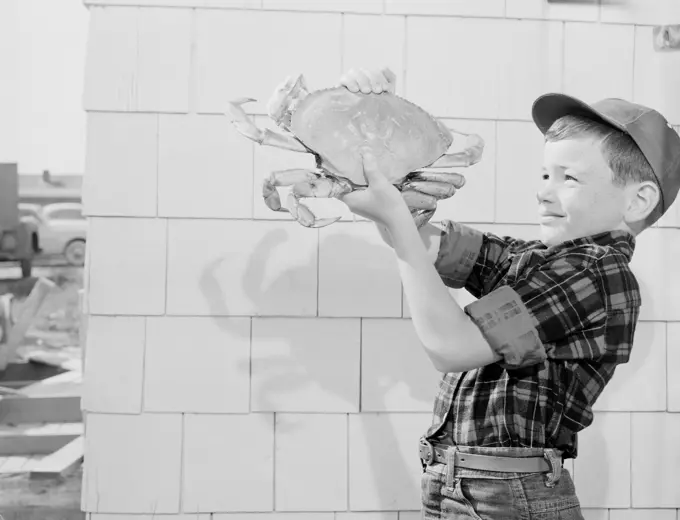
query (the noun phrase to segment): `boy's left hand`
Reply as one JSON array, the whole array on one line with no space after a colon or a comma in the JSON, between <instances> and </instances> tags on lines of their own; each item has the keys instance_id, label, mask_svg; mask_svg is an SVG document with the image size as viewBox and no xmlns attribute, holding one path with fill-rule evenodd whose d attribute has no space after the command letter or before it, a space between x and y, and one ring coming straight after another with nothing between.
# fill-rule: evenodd
<instances>
[{"instance_id":1,"label":"boy's left hand","mask_svg":"<svg viewBox=\"0 0 680 520\"><path fill-rule=\"evenodd\" d=\"M344 195L341 199L350 209L353 213L388 227L407 216L411 218L409 209L398 189L386 179L385 175L379 170L377 160L370 150L362 150L364 174L369 186L365 189L357 190Z\"/></svg>"}]
</instances>

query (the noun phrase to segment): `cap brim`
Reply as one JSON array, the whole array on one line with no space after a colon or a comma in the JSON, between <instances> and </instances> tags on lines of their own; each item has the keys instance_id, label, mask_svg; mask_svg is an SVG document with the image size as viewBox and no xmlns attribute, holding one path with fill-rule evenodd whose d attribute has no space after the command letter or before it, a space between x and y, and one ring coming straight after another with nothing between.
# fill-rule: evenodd
<instances>
[{"instance_id":1,"label":"cap brim","mask_svg":"<svg viewBox=\"0 0 680 520\"><path fill-rule=\"evenodd\" d=\"M601 113L586 103L576 98L564 94L550 93L539 97L534 103L532 109L532 117L535 123L541 132L545 134L555 121L566 115L582 116L601 121L625 132L626 128L620 123Z\"/></svg>"}]
</instances>

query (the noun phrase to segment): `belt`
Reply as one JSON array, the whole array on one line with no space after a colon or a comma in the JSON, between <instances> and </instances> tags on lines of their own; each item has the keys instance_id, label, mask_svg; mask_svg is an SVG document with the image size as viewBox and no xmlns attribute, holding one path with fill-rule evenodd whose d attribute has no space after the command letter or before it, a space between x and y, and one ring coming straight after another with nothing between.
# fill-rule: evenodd
<instances>
[{"instance_id":1,"label":"belt","mask_svg":"<svg viewBox=\"0 0 680 520\"><path fill-rule=\"evenodd\" d=\"M542 457L528 457L524 458L512 457L502 457L476 454L462 453L459 451L455 451L454 460L454 466L471 469L501 472L520 473L538 473L551 471L550 464ZM449 447L439 447L426 443L421 442L419 449L421 460L428 466L436 462L446 464L447 462L447 451Z\"/></svg>"}]
</instances>

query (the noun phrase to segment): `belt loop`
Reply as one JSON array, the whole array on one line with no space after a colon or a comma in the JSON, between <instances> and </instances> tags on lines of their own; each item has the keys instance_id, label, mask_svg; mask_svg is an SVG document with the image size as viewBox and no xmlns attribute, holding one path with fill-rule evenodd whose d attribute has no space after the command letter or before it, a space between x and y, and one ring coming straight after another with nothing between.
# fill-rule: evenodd
<instances>
[{"instance_id":1,"label":"belt loop","mask_svg":"<svg viewBox=\"0 0 680 520\"><path fill-rule=\"evenodd\" d=\"M429 466L433 464L435 459L435 453L433 445L424 437L420 437L420 446L425 446L427 449L427 453L425 458L421 457L421 461L424 467Z\"/></svg>"},{"instance_id":2,"label":"belt loop","mask_svg":"<svg viewBox=\"0 0 680 520\"><path fill-rule=\"evenodd\" d=\"M562 458L561 453L554 449L544 449L544 457L550 465L551 471L547 476L545 481L545 485L550 488L554 487L560 481L562 470Z\"/></svg>"},{"instance_id":3,"label":"belt loop","mask_svg":"<svg viewBox=\"0 0 680 520\"><path fill-rule=\"evenodd\" d=\"M456 445L449 447L446 452L446 462L447 468L446 481L446 485L449 490L453 491L455 487L455 481L454 477L455 471L455 459L456 453L458 449Z\"/></svg>"}]
</instances>

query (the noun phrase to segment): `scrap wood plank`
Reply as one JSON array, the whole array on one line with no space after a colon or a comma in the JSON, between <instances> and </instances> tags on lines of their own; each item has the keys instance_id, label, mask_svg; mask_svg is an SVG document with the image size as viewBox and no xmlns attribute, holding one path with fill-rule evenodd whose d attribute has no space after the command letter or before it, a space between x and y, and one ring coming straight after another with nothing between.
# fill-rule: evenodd
<instances>
[{"instance_id":1,"label":"scrap wood plank","mask_svg":"<svg viewBox=\"0 0 680 520\"><path fill-rule=\"evenodd\" d=\"M81 435L58 450L51 454L43 458L32 466L30 473L30 479L49 478L53 478L58 476L62 476L78 466L82 462L84 454L84 443L83 436Z\"/></svg>"},{"instance_id":2,"label":"scrap wood plank","mask_svg":"<svg viewBox=\"0 0 680 520\"><path fill-rule=\"evenodd\" d=\"M16 396L7 396L0 400L0 424L11 424L15 425L22 424L49 423L73 423L82 421L82 415L79 395L65 396L33 396L20 395Z\"/></svg>"},{"instance_id":3,"label":"scrap wood plank","mask_svg":"<svg viewBox=\"0 0 680 520\"><path fill-rule=\"evenodd\" d=\"M34 396L67 396L80 395L82 383L82 372L78 371L69 371L41 380L20 389L25 395Z\"/></svg>"},{"instance_id":4,"label":"scrap wood plank","mask_svg":"<svg viewBox=\"0 0 680 520\"><path fill-rule=\"evenodd\" d=\"M69 371L82 371L82 363L80 359L74 359L65 354L45 351L38 351L27 354L26 359L32 363L57 367Z\"/></svg>"},{"instance_id":5,"label":"scrap wood plank","mask_svg":"<svg viewBox=\"0 0 680 520\"><path fill-rule=\"evenodd\" d=\"M26 455L24 456L13 456L0 458L0 474L8 474L27 473L38 463L44 458L44 455Z\"/></svg>"},{"instance_id":6,"label":"scrap wood plank","mask_svg":"<svg viewBox=\"0 0 680 520\"><path fill-rule=\"evenodd\" d=\"M6 343L0 347L0 371L5 370L9 362L14 359L17 350L24 338L42 305L49 294L57 285L47 278L39 278L28 296L21 307L19 315L15 323L11 326Z\"/></svg>"},{"instance_id":7,"label":"scrap wood plank","mask_svg":"<svg viewBox=\"0 0 680 520\"><path fill-rule=\"evenodd\" d=\"M58 450L79 436L83 435L84 427L82 423L65 423L61 424L36 424L30 425L26 424L15 426L0 426L0 456L19 455L49 454Z\"/></svg>"},{"instance_id":8,"label":"scrap wood plank","mask_svg":"<svg viewBox=\"0 0 680 520\"><path fill-rule=\"evenodd\" d=\"M14 455L16 456L3 457L3 460L0 466L0 474L7 474L20 473L26 471L27 466L32 462L35 456L24 456Z\"/></svg>"},{"instance_id":9,"label":"scrap wood plank","mask_svg":"<svg viewBox=\"0 0 680 520\"><path fill-rule=\"evenodd\" d=\"M8 387L4 386L0 386L0 396L8 395L15 396L20 396L24 395L21 391Z\"/></svg>"}]
</instances>

